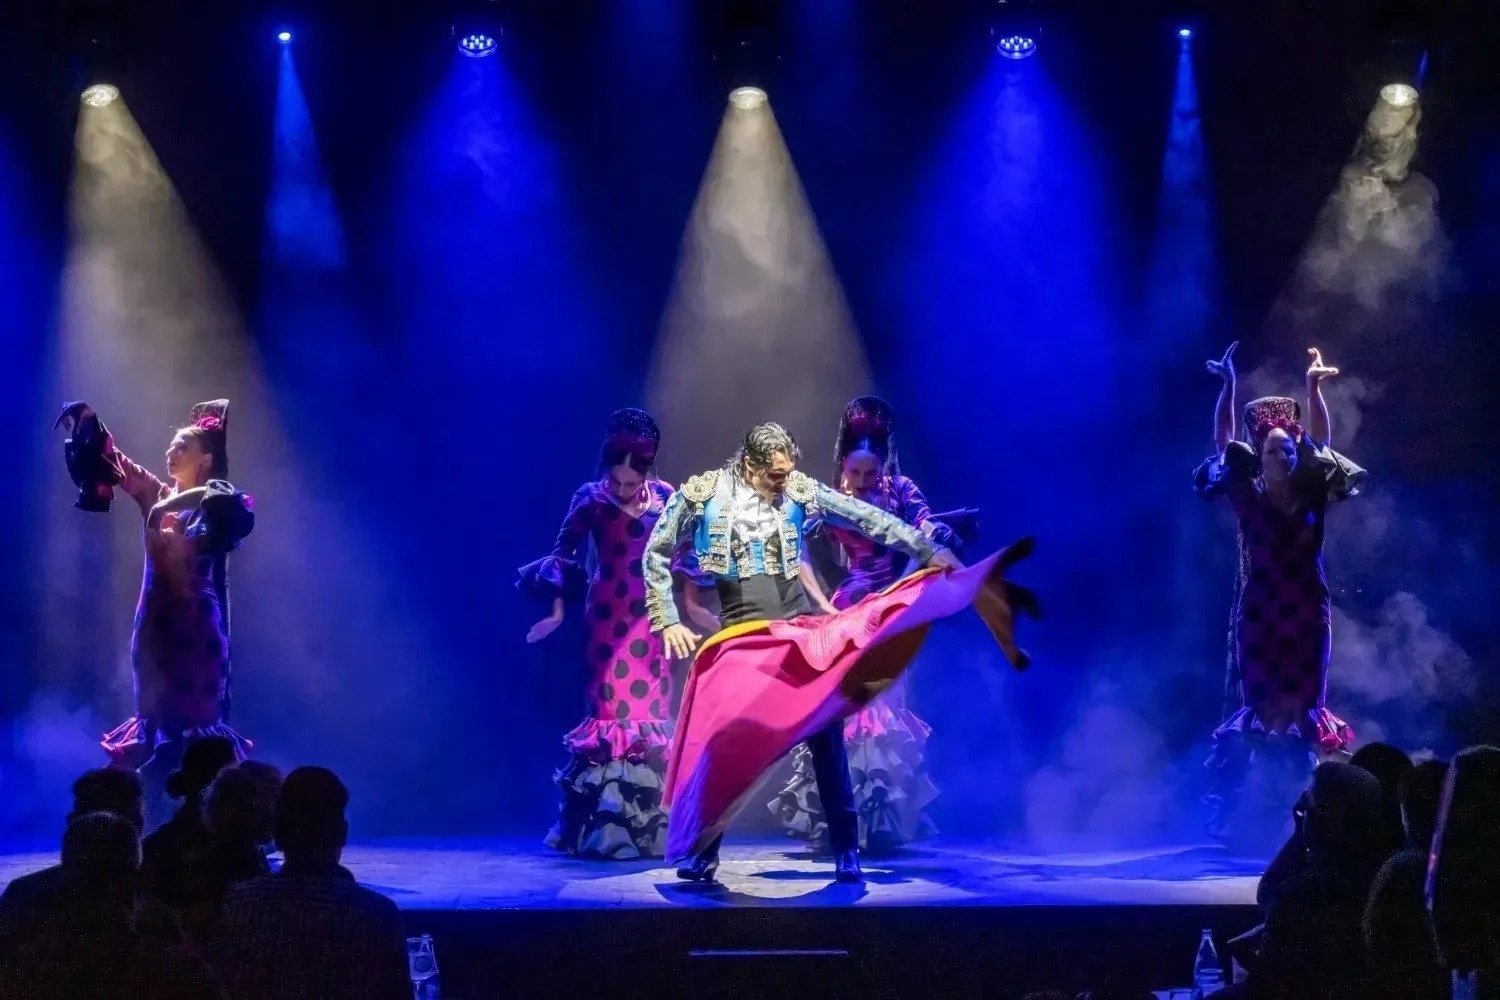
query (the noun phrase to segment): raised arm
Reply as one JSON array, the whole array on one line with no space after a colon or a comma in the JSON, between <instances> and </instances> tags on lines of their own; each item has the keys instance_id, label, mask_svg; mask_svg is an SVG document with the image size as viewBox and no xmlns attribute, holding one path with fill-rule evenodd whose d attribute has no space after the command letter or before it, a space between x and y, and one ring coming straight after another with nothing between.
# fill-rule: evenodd
<instances>
[{"instance_id":1,"label":"raised arm","mask_svg":"<svg viewBox=\"0 0 1500 1000\"><path fill-rule=\"evenodd\" d=\"M1222 455L1235 437L1235 391L1236 375L1233 363L1233 356L1238 346L1237 341L1230 345L1219 361L1209 360L1206 365L1208 371L1221 377L1222 383L1214 414L1214 445L1216 453Z\"/></svg>"},{"instance_id":2,"label":"raised arm","mask_svg":"<svg viewBox=\"0 0 1500 1000\"><path fill-rule=\"evenodd\" d=\"M897 549L926 565L933 561L938 552L948 552L936 548L921 530L878 508L832 489L821 482L810 480L813 486L813 503L824 515L843 523L880 544ZM946 564L953 561L950 554L936 561Z\"/></svg>"},{"instance_id":3,"label":"raised arm","mask_svg":"<svg viewBox=\"0 0 1500 1000\"><path fill-rule=\"evenodd\" d=\"M153 507L169 495L170 489L153 474L117 448L112 448L107 457L123 478L118 487L136 501L144 517L150 517Z\"/></svg>"},{"instance_id":4,"label":"raised arm","mask_svg":"<svg viewBox=\"0 0 1500 1000\"><path fill-rule=\"evenodd\" d=\"M1325 365L1318 348L1309 348L1310 363L1306 373L1307 405L1308 424L1306 430L1313 444L1319 447L1325 447L1331 444L1331 424L1328 410L1321 391L1321 381L1339 374L1339 369Z\"/></svg>"}]
</instances>

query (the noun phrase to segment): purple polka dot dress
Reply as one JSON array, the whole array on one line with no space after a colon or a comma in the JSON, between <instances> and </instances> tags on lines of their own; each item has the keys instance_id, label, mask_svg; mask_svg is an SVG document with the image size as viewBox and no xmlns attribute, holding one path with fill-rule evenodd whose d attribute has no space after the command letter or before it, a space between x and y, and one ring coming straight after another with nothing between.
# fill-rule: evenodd
<instances>
[{"instance_id":1,"label":"purple polka dot dress","mask_svg":"<svg viewBox=\"0 0 1500 1000\"><path fill-rule=\"evenodd\" d=\"M144 522L144 573L131 638L135 715L103 736L101 745L119 768L140 769L162 752L170 764L193 739L217 735L231 740L239 757L245 757L252 745L224 721L229 673L229 641L226 619L227 595L222 589L224 559L253 526L253 501L225 481L212 480L202 501L192 508L151 518L152 506L174 494L163 482L121 453L116 457L128 475L123 487L140 507Z\"/></svg>"},{"instance_id":2,"label":"purple polka dot dress","mask_svg":"<svg viewBox=\"0 0 1500 1000\"><path fill-rule=\"evenodd\" d=\"M939 795L927 772L923 750L931 732L929 725L907 708L905 679L897 681L874 701L846 719L844 733L859 824L860 849L871 854L886 853L936 832L924 809ZM809 532L825 534L847 574L828 599L841 611L897 583L906 563L905 556L851 529L815 521ZM809 749L799 745L793 757L793 776L770 806L790 835L820 844L826 827ZM909 477L894 475L879 496L862 498L919 528L930 519L931 510L920 489Z\"/></svg>"},{"instance_id":3,"label":"purple polka dot dress","mask_svg":"<svg viewBox=\"0 0 1500 1000\"><path fill-rule=\"evenodd\" d=\"M1253 452L1243 443L1233 443L1225 456L1208 459L1195 473L1195 490L1206 498L1225 496L1233 509L1239 529L1239 565L1229 632L1229 689L1238 702L1214 733L1215 751L1210 768L1235 770L1269 741L1287 748L1325 755L1347 750L1354 740L1350 727L1328 709L1325 702L1331 644L1332 605L1323 561L1323 541L1329 504L1357 494L1365 472L1345 457L1303 438L1299 441L1291 511L1275 506L1253 469ZM1237 785L1240 775L1226 775L1225 785Z\"/></svg>"},{"instance_id":4,"label":"purple polka dot dress","mask_svg":"<svg viewBox=\"0 0 1500 1000\"><path fill-rule=\"evenodd\" d=\"M651 479L646 486L651 498L644 512L635 518L618 505L601 482L589 482L575 492L552 554L521 569L520 589L539 598L570 597L582 591L589 682L585 692L587 717L563 738L571 759L554 776L564 796L559 817L545 841L551 848L573 855L615 859L661 857L665 843L666 815L660 804L672 731L671 717L672 687L670 666L660 638L651 633L646 615L642 558L647 540L672 490L667 483ZM592 575L585 570L585 556L592 549Z\"/></svg>"}]
</instances>

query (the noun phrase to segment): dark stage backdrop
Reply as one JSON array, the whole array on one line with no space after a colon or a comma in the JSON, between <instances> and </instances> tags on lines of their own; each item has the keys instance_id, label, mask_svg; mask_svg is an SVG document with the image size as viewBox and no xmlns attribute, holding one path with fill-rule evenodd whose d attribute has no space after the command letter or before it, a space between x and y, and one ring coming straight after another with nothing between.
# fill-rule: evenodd
<instances>
[{"instance_id":1,"label":"dark stage backdrop","mask_svg":"<svg viewBox=\"0 0 1500 1000\"><path fill-rule=\"evenodd\" d=\"M722 428L784 418L804 444L808 471L827 477L841 393L870 387L897 407L903 465L939 507L982 507L985 549L1034 533L1039 553L1019 574L1044 593L1049 617L1026 635L1036 666L1010 674L971 621L938 629L912 676L912 704L930 723L941 829L1048 846L1133 844L1194 835L1207 737L1220 714L1234 544L1229 514L1192 497L1187 473L1207 453L1215 385L1202 363L1237 338L1248 390L1294 388L1312 343L1345 372L1330 388L1337 446L1373 471L1369 493L1332 515L1327 556L1337 604L1332 705L1369 737L1441 753L1493 732L1497 537L1493 526L1500 149L1489 4L1446 10L1430 59L1416 185L1436 226L1396 249L1310 272L1303 256L1319 225L1378 85L1369 4L1217 3L1192 44L1197 107L1182 102L1175 5L1061 4L1033 61L998 61L979 4L850 3L773 5L756 41L771 102L815 230L833 286L803 289L858 335L859 354L826 391L808 382L822 338L764 353L723 339L754 324L703 324L704 365L672 372L673 390L716 412L664 425L663 474L678 481L735 447ZM521 639L540 612L514 592L515 567L546 552L571 492L591 474L605 415L646 399L668 306L686 293L731 302L744 288L680 287L694 271L679 260L731 84L717 4L513 4L499 54L480 71L461 62L425 4L381 18L339 3L279 12L298 32L289 57L273 43L277 17L170 1L134 17L117 82L189 220L171 239L113 235L136 283L115 292L140 307L118 329L81 329L72 300L90 272L67 273L76 89L56 12L8 4L0 17L0 454L12 483L0 495L6 554L0 585L0 833L52 836L73 774L99 761L97 735L129 714L128 629L140 568L135 512L77 513L50 422L63 399L95 400L125 447L155 467L174 419L199 397L233 395L234 480L256 495L260 525L234 560L234 723L271 762L330 764L351 784L356 835L545 831L564 732L579 720L585 678L576 619L538 647ZM187 281L172 257L187 252L223 284ZM727 392L715 378L747 356L762 367Z\"/></svg>"}]
</instances>

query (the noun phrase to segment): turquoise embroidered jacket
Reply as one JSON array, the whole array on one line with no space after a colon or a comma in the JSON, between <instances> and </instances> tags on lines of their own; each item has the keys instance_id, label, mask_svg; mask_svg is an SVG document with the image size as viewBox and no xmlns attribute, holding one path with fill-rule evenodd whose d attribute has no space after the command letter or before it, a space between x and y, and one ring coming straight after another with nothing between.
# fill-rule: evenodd
<instances>
[{"instance_id":1,"label":"turquoise embroidered jacket","mask_svg":"<svg viewBox=\"0 0 1500 1000\"><path fill-rule=\"evenodd\" d=\"M844 524L879 543L897 549L925 563L931 559L935 548L923 532L881 509L841 493L795 470L789 476L781 510L779 547L745 543L732 537L729 508L735 472L717 469L688 479L669 499L648 540L642 563L648 620L653 633L680 622L673 595L671 563L681 539L691 531L699 570L713 576L734 578L765 574L796 578L800 564L803 524L814 513Z\"/></svg>"}]
</instances>

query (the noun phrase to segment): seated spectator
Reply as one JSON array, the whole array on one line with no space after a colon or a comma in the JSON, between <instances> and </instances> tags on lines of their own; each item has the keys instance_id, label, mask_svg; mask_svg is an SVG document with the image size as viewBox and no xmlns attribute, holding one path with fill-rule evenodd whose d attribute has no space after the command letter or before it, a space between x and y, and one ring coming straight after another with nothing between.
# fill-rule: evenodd
<instances>
[{"instance_id":1,"label":"seated spectator","mask_svg":"<svg viewBox=\"0 0 1500 1000\"><path fill-rule=\"evenodd\" d=\"M77 1000L212 1000L223 997L205 963L176 946L142 936L133 927L132 910L140 860L138 827L114 813L94 812L74 818L64 835L62 856L63 888L51 906L33 913L30 919L0 932L0 981L7 996Z\"/></svg>"},{"instance_id":2,"label":"seated spectator","mask_svg":"<svg viewBox=\"0 0 1500 1000\"><path fill-rule=\"evenodd\" d=\"M1259 960L1243 985L1243 996L1271 1000L1350 1000L1372 996L1361 931L1364 907L1374 875L1384 860L1381 787L1372 774L1349 763L1325 762L1316 769L1312 784L1298 804L1298 833L1308 852L1308 870L1287 880L1271 899Z\"/></svg>"},{"instance_id":3,"label":"seated spectator","mask_svg":"<svg viewBox=\"0 0 1500 1000\"><path fill-rule=\"evenodd\" d=\"M294 770L284 782L277 810L276 841L286 859L279 874L252 879L233 887L224 902L209 954L230 996L247 1000L311 1000L322 997L359 997L371 1000L409 1000L411 993L400 915L394 903L382 895L359 886L339 861L347 841L347 790L333 773L323 768L305 767Z\"/></svg>"},{"instance_id":4,"label":"seated spectator","mask_svg":"<svg viewBox=\"0 0 1500 1000\"><path fill-rule=\"evenodd\" d=\"M262 814L270 818L270 823L258 832L258 845L264 855L269 855L275 851L275 832L274 817L284 778L279 768L267 763L247 759L238 766L251 776L256 786L256 798L259 803Z\"/></svg>"},{"instance_id":5,"label":"seated spectator","mask_svg":"<svg viewBox=\"0 0 1500 1000\"><path fill-rule=\"evenodd\" d=\"M1428 920L1424 898L1428 854L1430 850L1447 767L1443 762L1427 761L1407 773L1400 781L1400 806L1409 846L1388 859L1375 878L1364 915L1363 930L1367 954L1384 996L1394 1000L1438 1000L1446 995L1447 978L1440 964Z\"/></svg>"},{"instance_id":6,"label":"seated spectator","mask_svg":"<svg viewBox=\"0 0 1500 1000\"><path fill-rule=\"evenodd\" d=\"M226 893L239 882L271 873L263 848L274 838L279 772L267 765L244 762L221 770L204 794L203 815L209 843L188 856L182 870L180 909L183 925L192 940L201 942L211 926Z\"/></svg>"},{"instance_id":7,"label":"seated spectator","mask_svg":"<svg viewBox=\"0 0 1500 1000\"><path fill-rule=\"evenodd\" d=\"M184 865L188 856L207 847L209 839L202 817L202 804L205 791L221 770L235 763L236 751L234 744L225 737L212 736L199 739L189 744L183 754L180 767L166 779L166 793L182 802L171 818L142 841L143 885L157 897L174 905L181 904Z\"/></svg>"},{"instance_id":8,"label":"seated spectator","mask_svg":"<svg viewBox=\"0 0 1500 1000\"><path fill-rule=\"evenodd\" d=\"M1363 746L1350 758L1349 763L1370 773L1379 781L1382 790L1384 819L1383 824L1387 856L1401 848L1406 843L1402 831L1399 802L1399 784L1403 776L1412 770L1412 762L1407 754L1390 744L1376 742ZM1268 910L1275 893L1286 881L1307 870L1307 850L1296 828L1273 858L1262 877L1257 889L1257 903L1263 911Z\"/></svg>"},{"instance_id":9,"label":"seated spectator","mask_svg":"<svg viewBox=\"0 0 1500 1000\"><path fill-rule=\"evenodd\" d=\"M1447 774L1447 764L1441 761L1430 760L1418 765L1401 780L1399 795L1402 822L1408 848L1415 849L1425 858L1430 851L1435 832L1443 789Z\"/></svg>"},{"instance_id":10,"label":"seated spectator","mask_svg":"<svg viewBox=\"0 0 1500 1000\"><path fill-rule=\"evenodd\" d=\"M1388 842L1387 857L1406 846L1406 838L1401 817L1400 790L1401 781L1413 770L1414 764L1407 753L1387 743L1375 742L1363 746L1352 755L1350 763L1371 773L1380 783L1382 794L1384 825Z\"/></svg>"},{"instance_id":11,"label":"seated spectator","mask_svg":"<svg viewBox=\"0 0 1500 1000\"><path fill-rule=\"evenodd\" d=\"M133 826L138 835L144 820L142 783L135 773L111 768L98 768L85 772L72 785L73 803L67 818L68 824L86 814L101 812L114 814ZM14 879L0 896L0 925L19 920L26 920L58 902L66 881L64 866L59 864Z\"/></svg>"},{"instance_id":12,"label":"seated spectator","mask_svg":"<svg viewBox=\"0 0 1500 1000\"><path fill-rule=\"evenodd\" d=\"M1430 871L1425 896L1438 953L1444 966L1452 971L1452 994L1492 1000L1500 994L1500 794L1500 747L1477 744L1456 754L1449 765L1432 842Z\"/></svg>"}]
</instances>

